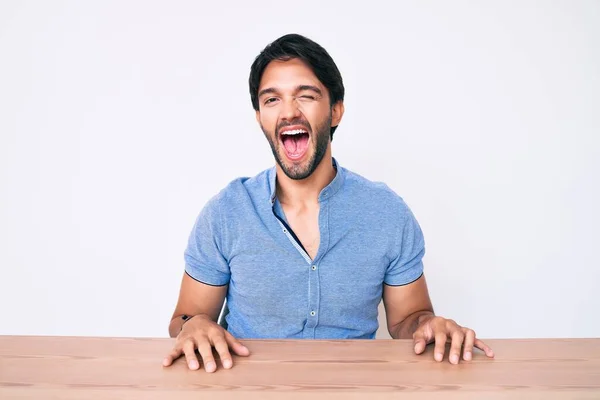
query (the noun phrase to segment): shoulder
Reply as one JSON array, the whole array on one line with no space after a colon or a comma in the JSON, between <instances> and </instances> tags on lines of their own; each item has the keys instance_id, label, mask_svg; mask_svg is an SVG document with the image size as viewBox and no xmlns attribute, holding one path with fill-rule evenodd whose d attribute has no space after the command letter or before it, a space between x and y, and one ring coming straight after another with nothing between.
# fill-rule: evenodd
<instances>
[{"instance_id":1,"label":"shoulder","mask_svg":"<svg viewBox=\"0 0 600 400\"><path fill-rule=\"evenodd\" d=\"M399 214L405 217L409 216L411 212L410 208L401 196L386 183L372 180L352 171L346 170L346 186L350 195L365 207L375 207L379 213L392 213L397 216Z\"/></svg>"},{"instance_id":2,"label":"shoulder","mask_svg":"<svg viewBox=\"0 0 600 400\"><path fill-rule=\"evenodd\" d=\"M218 192L208 200L204 208L213 213L228 210L228 212L237 209L243 209L245 204L251 203L251 199L257 196L263 195L269 191L269 170L265 170L254 176L244 176L235 178L230 181Z\"/></svg>"}]
</instances>

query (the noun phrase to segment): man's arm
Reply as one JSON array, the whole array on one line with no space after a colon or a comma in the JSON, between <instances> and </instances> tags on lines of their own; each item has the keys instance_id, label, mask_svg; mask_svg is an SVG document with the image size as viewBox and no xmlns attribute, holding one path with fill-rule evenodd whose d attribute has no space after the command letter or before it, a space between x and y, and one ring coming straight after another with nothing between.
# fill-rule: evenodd
<instances>
[{"instance_id":1,"label":"man's arm","mask_svg":"<svg viewBox=\"0 0 600 400\"><path fill-rule=\"evenodd\" d=\"M461 350L464 346L463 356L464 360L471 360L473 347L479 348L485 352L488 357L493 357L493 351L480 340L475 338L475 332L471 329L460 326L455 321L434 315L432 304L429 295L424 274L415 281L409 284L401 286L391 286L384 283L383 297L387 320L388 330L393 339L413 339L415 352L420 355L425 349L426 345L435 341L434 358L438 361L442 361L445 352L446 342L450 339L451 345L449 356L449 361L455 365L459 362Z\"/></svg>"},{"instance_id":2,"label":"man's arm","mask_svg":"<svg viewBox=\"0 0 600 400\"><path fill-rule=\"evenodd\" d=\"M384 284L383 291L383 297L386 315L388 331L393 339L411 339L419 324L424 319L434 315L432 304L429 296L424 274L417 280L407 285L395 286Z\"/></svg>"},{"instance_id":3,"label":"man's arm","mask_svg":"<svg viewBox=\"0 0 600 400\"><path fill-rule=\"evenodd\" d=\"M190 369L198 369L200 365L196 352L196 348L200 354L206 372L214 372L217 366L213 353L213 348L218 352L223 368L230 368L234 365L229 349L233 350L237 355L248 356L250 351L228 332L216 323L227 292L227 285L219 286L212 286L195 280L185 273L182 280L178 301L169 326L169 335L177 338L175 346L162 362L165 367L170 366L178 358L184 354ZM182 315L187 315L191 317L185 324Z\"/></svg>"},{"instance_id":4,"label":"man's arm","mask_svg":"<svg viewBox=\"0 0 600 400\"><path fill-rule=\"evenodd\" d=\"M169 325L169 331L170 337L177 337L184 322L181 315L195 316L200 315L205 315L212 321L217 322L218 317L223 306L225 297L227 293L228 285L218 286L212 286L195 280L185 273L183 275L178 301Z\"/></svg>"}]
</instances>

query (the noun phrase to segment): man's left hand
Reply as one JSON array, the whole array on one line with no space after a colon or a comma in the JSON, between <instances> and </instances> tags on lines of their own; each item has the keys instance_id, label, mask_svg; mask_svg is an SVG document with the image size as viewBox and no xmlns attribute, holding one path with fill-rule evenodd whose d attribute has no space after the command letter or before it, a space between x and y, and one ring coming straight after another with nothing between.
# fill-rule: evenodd
<instances>
[{"instance_id":1,"label":"man's left hand","mask_svg":"<svg viewBox=\"0 0 600 400\"><path fill-rule=\"evenodd\" d=\"M431 316L420 323L413 335L415 353L420 354L424 352L426 345L435 341L434 358L438 362L443 360L447 342L451 343L449 355L449 361L453 364L458 364L462 350L464 360L468 361L472 359L473 347L483 350L488 357L493 358L494 354L491 348L482 341L476 338L475 332L470 328L462 327L452 320L437 316Z\"/></svg>"}]
</instances>

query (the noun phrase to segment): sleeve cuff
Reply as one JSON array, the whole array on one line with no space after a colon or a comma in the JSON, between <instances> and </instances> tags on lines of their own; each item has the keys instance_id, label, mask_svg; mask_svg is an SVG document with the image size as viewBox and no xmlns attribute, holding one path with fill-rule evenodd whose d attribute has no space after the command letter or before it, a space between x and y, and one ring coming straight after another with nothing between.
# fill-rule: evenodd
<instances>
[{"instance_id":1,"label":"sleeve cuff","mask_svg":"<svg viewBox=\"0 0 600 400\"><path fill-rule=\"evenodd\" d=\"M229 276L222 274L209 274L205 272L199 271L198 268L192 266L186 263L185 270L186 274L196 281L212 286L223 286L229 284Z\"/></svg>"},{"instance_id":2,"label":"sleeve cuff","mask_svg":"<svg viewBox=\"0 0 600 400\"><path fill-rule=\"evenodd\" d=\"M421 261L410 269L410 270L400 274L392 276L386 276L384 279L384 283L389 286L403 286L414 282L420 278L423 274L423 264Z\"/></svg>"}]
</instances>

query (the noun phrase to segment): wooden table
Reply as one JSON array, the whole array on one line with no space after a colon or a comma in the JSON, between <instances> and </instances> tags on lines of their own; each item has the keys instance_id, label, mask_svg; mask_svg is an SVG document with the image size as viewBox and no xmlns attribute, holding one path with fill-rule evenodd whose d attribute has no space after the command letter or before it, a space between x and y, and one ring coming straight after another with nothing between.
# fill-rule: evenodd
<instances>
[{"instance_id":1,"label":"wooden table","mask_svg":"<svg viewBox=\"0 0 600 400\"><path fill-rule=\"evenodd\" d=\"M234 368L209 374L202 370L190 371L182 358L169 368L161 366L162 359L174 343L174 339L0 336L0 399L287 399L363 398L434 399L504 399L508 398L543 399L600 399L600 339L487 340L496 353L495 359L489 359L477 351L472 361L454 365L434 362L432 355L433 349L430 345L425 354L418 356L413 353L411 342L406 340L320 341L244 340L251 353L249 358L234 358Z\"/></svg>"}]
</instances>

